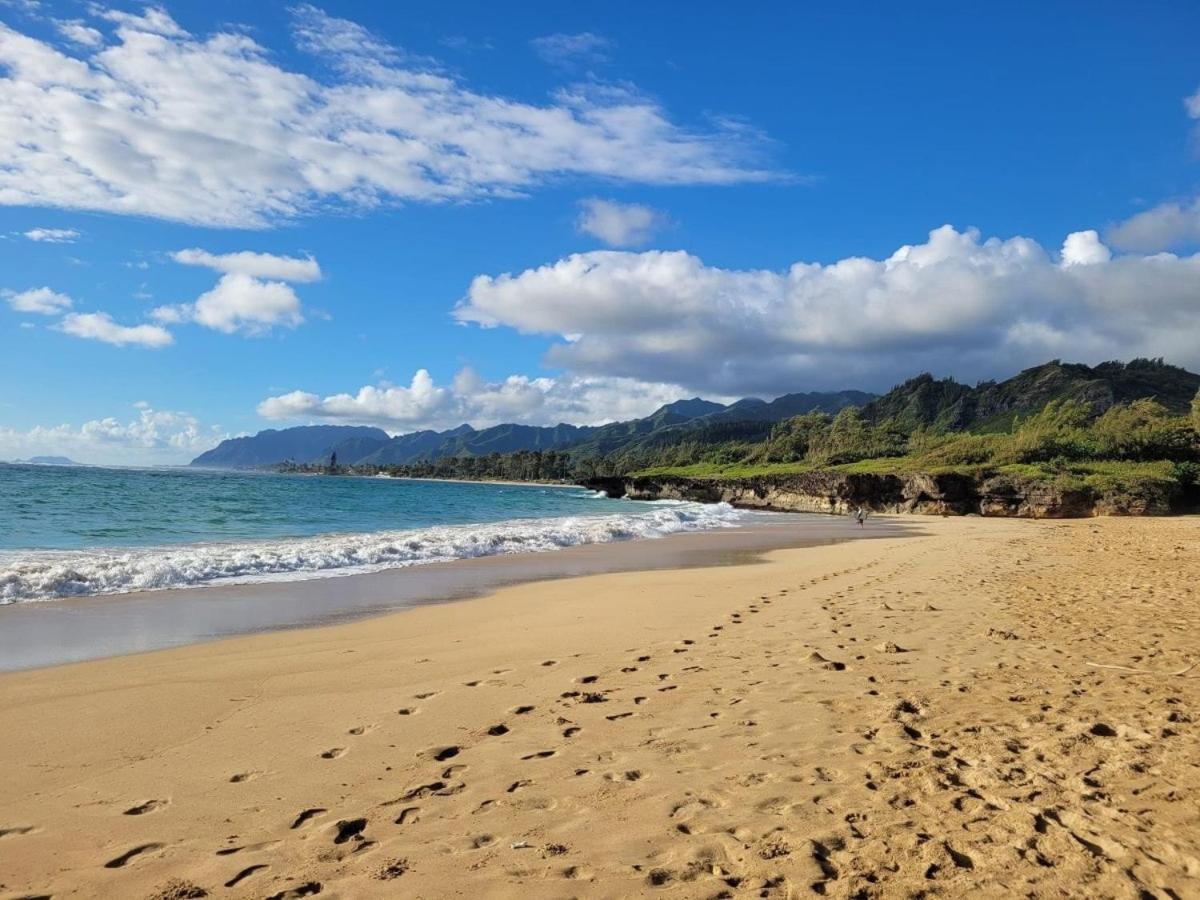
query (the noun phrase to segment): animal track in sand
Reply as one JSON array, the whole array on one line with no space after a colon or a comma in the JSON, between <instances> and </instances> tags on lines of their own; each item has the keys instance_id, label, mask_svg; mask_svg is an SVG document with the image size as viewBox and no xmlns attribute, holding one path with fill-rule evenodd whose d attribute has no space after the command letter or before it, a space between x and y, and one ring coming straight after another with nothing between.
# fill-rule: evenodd
<instances>
[{"instance_id":1,"label":"animal track in sand","mask_svg":"<svg viewBox=\"0 0 1200 900\"><path fill-rule=\"evenodd\" d=\"M255 873L269 868L268 864L255 864L241 870L232 878L223 884L227 888L232 888L242 881Z\"/></svg>"},{"instance_id":2,"label":"animal track in sand","mask_svg":"<svg viewBox=\"0 0 1200 900\"><path fill-rule=\"evenodd\" d=\"M168 805L170 801L168 800L152 799L125 810L123 814L129 816L138 816L151 813Z\"/></svg>"},{"instance_id":3,"label":"animal track in sand","mask_svg":"<svg viewBox=\"0 0 1200 900\"><path fill-rule=\"evenodd\" d=\"M308 808L301 811L291 825L291 829L298 829L313 818L327 811L325 808Z\"/></svg>"},{"instance_id":4,"label":"animal track in sand","mask_svg":"<svg viewBox=\"0 0 1200 900\"><path fill-rule=\"evenodd\" d=\"M330 760L339 758L347 752L345 748L336 747L325 751L320 754L320 758Z\"/></svg>"},{"instance_id":5,"label":"animal track in sand","mask_svg":"<svg viewBox=\"0 0 1200 900\"><path fill-rule=\"evenodd\" d=\"M148 843L140 845L134 847L117 857L110 860L104 864L104 868L122 868L138 857L164 848L165 845L161 843Z\"/></svg>"}]
</instances>

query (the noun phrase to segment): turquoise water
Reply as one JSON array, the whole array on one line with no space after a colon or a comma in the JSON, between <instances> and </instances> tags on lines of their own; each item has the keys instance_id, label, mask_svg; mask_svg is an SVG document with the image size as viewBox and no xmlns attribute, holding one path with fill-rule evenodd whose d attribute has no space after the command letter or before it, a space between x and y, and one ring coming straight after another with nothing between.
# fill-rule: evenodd
<instances>
[{"instance_id":1,"label":"turquoise water","mask_svg":"<svg viewBox=\"0 0 1200 900\"><path fill-rule=\"evenodd\" d=\"M289 579L358 572L496 554L545 551L581 544L640 538L735 525L750 516L721 505L614 501L582 488L182 470L0 465L0 603L192 586L221 582Z\"/></svg>"}]
</instances>

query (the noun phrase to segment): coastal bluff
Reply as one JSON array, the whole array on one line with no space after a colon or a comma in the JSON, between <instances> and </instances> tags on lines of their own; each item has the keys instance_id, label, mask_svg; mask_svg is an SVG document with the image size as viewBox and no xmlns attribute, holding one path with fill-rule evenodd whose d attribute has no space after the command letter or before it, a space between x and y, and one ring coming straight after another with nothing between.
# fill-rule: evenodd
<instances>
[{"instance_id":1,"label":"coastal bluff","mask_svg":"<svg viewBox=\"0 0 1200 900\"><path fill-rule=\"evenodd\" d=\"M702 478L672 475L592 478L583 484L610 497L643 500L667 499L730 504L736 507L780 511L845 514L860 506L881 514L970 515L1025 518L1079 518L1103 515L1167 515L1178 511L1184 499L1171 485L1141 484L1133 488L1062 487L1046 481L1005 475L979 476L956 474L885 474L816 471L800 473L738 477Z\"/></svg>"}]
</instances>

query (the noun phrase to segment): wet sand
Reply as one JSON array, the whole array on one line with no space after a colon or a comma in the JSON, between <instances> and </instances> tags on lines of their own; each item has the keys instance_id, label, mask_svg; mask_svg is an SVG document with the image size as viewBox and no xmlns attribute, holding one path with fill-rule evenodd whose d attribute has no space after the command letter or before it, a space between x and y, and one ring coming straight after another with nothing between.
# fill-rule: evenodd
<instances>
[{"instance_id":1,"label":"wet sand","mask_svg":"<svg viewBox=\"0 0 1200 900\"><path fill-rule=\"evenodd\" d=\"M335 572L316 578L134 593L0 606L0 671L10 671L162 649L244 634L338 623L429 603L473 598L504 586L598 573L745 564L766 550L899 535L917 526L894 519L876 519L869 530L856 529L848 518L801 514L763 517L744 527L671 535L663 538L578 546L553 552L504 555L413 566L368 574L340 575Z\"/></svg>"},{"instance_id":2,"label":"wet sand","mask_svg":"<svg viewBox=\"0 0 1200 900\"><path fill-rule=\"evenodd\" d=\"M271 633L0 676L0 897L621 897L1196 896L1200 891L1200 770L1197 755L1200 519L1073 521L915 520L911 536L769 551L758 563L581 576L506 587L477 600L430 605L344 624Z\"/></svg>"}]
</instances>

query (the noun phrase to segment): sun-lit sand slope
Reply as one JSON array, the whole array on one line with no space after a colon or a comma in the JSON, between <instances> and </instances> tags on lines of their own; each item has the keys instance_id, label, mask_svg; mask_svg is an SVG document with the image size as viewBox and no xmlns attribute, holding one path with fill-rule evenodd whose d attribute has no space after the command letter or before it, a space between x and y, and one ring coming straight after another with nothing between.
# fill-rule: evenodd
<instances>
[{"instance_id":1,"label":"sun-lit sand slope","mask_svg":"<svg viewBox=\"0 0 1200 900\"><path fill-rule=\"evenodd\" d=\"M1200 897L1200 667L1186 670L1200 658L1200 520L1011 521L920 520L918 537L771 553L766 564L718 569L609 575L514 588L490 597L333 628L278 634L0 678L0 896L107 897L451 897L803 897L985 896Z\"/></svg>"}]
</instances>

